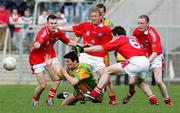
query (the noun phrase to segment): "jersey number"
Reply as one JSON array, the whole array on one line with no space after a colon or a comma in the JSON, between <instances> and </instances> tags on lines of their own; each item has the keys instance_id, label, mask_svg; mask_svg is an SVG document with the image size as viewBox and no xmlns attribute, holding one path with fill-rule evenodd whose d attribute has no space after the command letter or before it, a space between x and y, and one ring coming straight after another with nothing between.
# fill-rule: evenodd
<instances>
[{"instance_id":1,"label":"jersey number","mask_svg":"<svg viewBox=\"0 0 180 113\"><path fill-rule=\"evenodd\" d=\"M134 39L130 39L129 41L131 46L133 46L135 48L139 49L140 47L139 43Z\"/></svg>"}]
</instances>

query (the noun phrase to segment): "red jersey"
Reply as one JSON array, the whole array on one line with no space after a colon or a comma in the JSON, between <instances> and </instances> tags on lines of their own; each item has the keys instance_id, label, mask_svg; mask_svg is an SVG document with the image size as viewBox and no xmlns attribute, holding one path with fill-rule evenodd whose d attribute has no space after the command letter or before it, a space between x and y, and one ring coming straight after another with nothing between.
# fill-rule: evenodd
<instances>
[{"instance_id":1,"label":"red jersey","mask_svg":"<svg viewBox=\"0 0 180 113\"><path fill-rule=\"evenodd\" d=\"M135 36L140 43L141 45L145 50L148 56L149 56L153 53L151 52L156 52L158 56L159 55L162 54L162 49L161 44L160 37L158 33L153 27L149 26L147 30L144 32L138 30L138 28L134 28L136 29L134 30L132 35Z\"/></svg>"},{"instance_id":2,"label":"red jersey","mask_svg":"<svg viewBox=\"0 0 180 113\"><path fill-rule=\"evenodd\" d=\"M14 23L19 22L17 23L21 23L21 21L22 17L19 15L12 15L11 14L10 19L12 19L13 24ZM16 25L13 31L14 32L20 32L21 28L22 27L16 27Z\"/></svg>"},{"instance_id":3,"label":"red jersey","mask_svg":"<svg viewBox=\"0 0 180 113\"><path fill-rule=\"evenodd\" d=\"M97 26L95 26L91 23L93 22L85 22L83 23L82 23L78 25L73 26L73 30L74 32L77 37L81 37L82 35L84 43L84 44L101 45L108 43L111 39L112 41L111 29L110 27L105 25L101 24ZM94 56L103 57L108 54L106 53L108 52L87 52L87 54Z\"/></svg>"},{"instance_id":4,"label":"red jersey","mask_svg":"<svg viewBox=\"0 0 180 113\"><path fill-rule=\"evenodd\" d=\"M127 38L126 36L121 35L120 37L116 39L111 41L108 43L104 45L101 46L103 47L105 51L110 51L114 50L119 52L121 55L127 59L128 59L134 56L145 56L145 52L141 47L139 43L138 43L136 39L131 38Z\"/></svg>"},{"instance_id":5,"label":"red jersey","mask_svg":"<svg viewBox=\"0 0 180 113\"><path fill-rule=\"evenodd\" d=\"M51 33L48 29L46 25L45 27L42 28L38 33L36 37L35 42L39 42L41 45L42 46L38 49L34 49L30 54L29 59L30 64L39 64L44 62L44 56L47 54L51 55L52 58L56 57L55 51L53 47L53 45L54 45L56 41L61 40L63 43L68 44L70 41L61 30L57 28L55 33Z\"/></svg>"},{"instance_id":6,"label":"red jersey","mask_svg":"<svg viewBox=\"0 0 180 113\"><path fill-rule=\"evenodd\" d=\"M4 9L5 10L0 11L0 24L4 24L2 23L8 24L9 22L9 18L10 14L8 10Z\"/></svg>"}]
</instances>

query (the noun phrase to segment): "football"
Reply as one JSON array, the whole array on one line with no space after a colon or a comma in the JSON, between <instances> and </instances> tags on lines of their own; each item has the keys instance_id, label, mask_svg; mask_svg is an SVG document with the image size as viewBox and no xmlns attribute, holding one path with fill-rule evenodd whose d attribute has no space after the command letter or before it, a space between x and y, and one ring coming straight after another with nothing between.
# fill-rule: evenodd
<instances>
[{"instance_id":1,"label":"football","mask_svg":"<svg viewBox=\"0 0 180 113\"><path fill-rule=\"evenodd\" d=\"M16 62L15 58L11 57L6 57L3 61L3 65L4 69L8 70L6 71L11 71L15 69L16 67Z\"/></svg>"}]
</instances>

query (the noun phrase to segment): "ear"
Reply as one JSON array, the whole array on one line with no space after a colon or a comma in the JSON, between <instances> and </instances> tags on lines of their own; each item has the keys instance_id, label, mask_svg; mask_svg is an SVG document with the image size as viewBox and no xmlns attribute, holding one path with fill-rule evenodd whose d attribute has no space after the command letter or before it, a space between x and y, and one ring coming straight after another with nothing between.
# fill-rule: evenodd
<instances>
[{"instance_id":1,"label":"ear","mask_svg":"<svg viewBox=\"0 0 180 113\"><path fill-rule=\"evenodd\" d=\"M119 37L119 36L116 32L115 37Z\"/></svg>"}]
</instances>

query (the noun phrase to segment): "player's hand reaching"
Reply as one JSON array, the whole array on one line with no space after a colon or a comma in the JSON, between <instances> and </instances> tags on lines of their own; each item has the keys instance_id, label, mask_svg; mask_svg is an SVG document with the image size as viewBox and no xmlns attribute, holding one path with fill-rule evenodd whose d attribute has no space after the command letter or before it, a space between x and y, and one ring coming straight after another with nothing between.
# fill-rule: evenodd
<instances>
[{"instance_id":1,"label":"player's hand reaching","mask_svg":"<svg viewBox=\"0 0 180 113\"><path fill-rule=\"evenodd\" d=\"M84 52L84 48L80 47L81 46L76 45L74 48L77 54Z\"/></svg>"},{"instance_id":2,"label":"player's hand reaching","mask_svg":"<svg viewBox=\"0 0 180 113\"><path fill-rule=\"evenodd\" d=\"M30 51L33 51L34 47L33 42L30 42L29 45Z\"/></svg>"},{"instance_id":3,"label":"player's hand reaching","mask_svg":"<svg viewBox=\"0 0 180 113\"><path fill-rule=\"evenodd\" d=\"M29 45L31 51L33 51L35 49L39 49L41 45L39 42L32 43L32 41Z\"/></svg>"},{"instance_id":4,"label":"player's hand reaching","mask_svg":"<svg viewBox=\"0 0 180 113\"><path fill-rule=\"evenodd\" d=\"M45 62L47 66L51 66L52 65L52 61L53 61L50 55L46 54L44 58L45 60Z\"/></svg>"},{"instance_id":5,"label":"player's hand reaching","mask_svg":"<svg viewBox=\"0 0 180 113\"><path fill-rule=\"evenodd\" d=\"M67 75L66 67L62 67L61 66L60 71L63 75Z\"/></svg>"},{"instance_id":6,"label":"player's hand reaching","mask_svg":"<svg viewBox=\"0 0 180 113\"><path fill-rule=\"evenodd\" d=\"M91 47L93 45L88 43L84 44L80 44L78 43L75 45L82 48Z\"/></svg>"}]
</instances>

